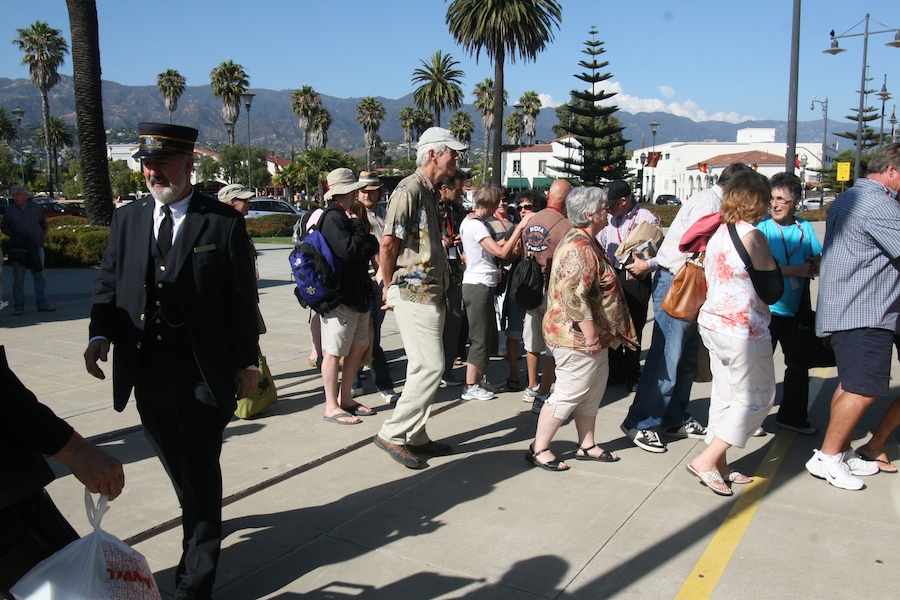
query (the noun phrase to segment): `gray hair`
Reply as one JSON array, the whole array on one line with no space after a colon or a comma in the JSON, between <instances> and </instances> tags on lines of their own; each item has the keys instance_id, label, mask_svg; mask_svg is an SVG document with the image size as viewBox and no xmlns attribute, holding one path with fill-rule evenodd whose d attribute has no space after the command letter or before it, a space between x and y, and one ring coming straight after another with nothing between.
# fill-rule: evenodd
<instances>
[{"instance_id":1,"label":"gray hair","mask_svg":"<svg viewBox=\"0 0 900 600\"><path fill-rule=\"evenodd\" d=\"M436 155L440 155L448 149L446 144L442 142L438 143L434 143L419 145L417 148L416 167L420 167L426 165L428 161L428 151L433 149Z\"/></svg>"},{"instance_id":2,"label":"gray hair","mask_svg":"<svg viewBox=\"0 0 900 600\"><path fill-rule=\"evenodd\" d=\"M565 201L568 220L573 227L585 227L588 223L587 215L598 213L602 206L606 205L607 201L607 194L605 190L595 187L579 187L572 190L567 196Z\"/></svg>"},{"instance_id":3,"label":"gray hair","mask_svg":"<svg viewBox=\"0 0 900 600\"><path fill-rule=\"evenodd\" d=\"M21 191L28 195L27 189L21 184L12 184L9 189L9 195L13 195L18 192Z\"/></svg>"}]
</instances>

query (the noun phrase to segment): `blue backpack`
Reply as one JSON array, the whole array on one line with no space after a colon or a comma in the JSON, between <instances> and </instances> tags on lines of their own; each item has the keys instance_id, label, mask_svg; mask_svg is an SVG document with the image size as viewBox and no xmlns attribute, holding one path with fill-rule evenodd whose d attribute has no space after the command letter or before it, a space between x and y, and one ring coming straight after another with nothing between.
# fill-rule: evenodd
<instances>
[{"instance_id":1,"label":"blue backpack","mask_svg":"<svg viewBox=\"0 0 900 600\"><path fill-rule=\"evenodd\" d=\"M340 304L339 294L340 282L344 267L343 261L333 253L325 238L319 229L319 225L329 211L339 209L330 207L321 212L317 223L308 228L303 223L299 244L296 244L289 257L296 286L294 292L301 306L312 309L322 315Z\"/></svg>"}]
</instances>

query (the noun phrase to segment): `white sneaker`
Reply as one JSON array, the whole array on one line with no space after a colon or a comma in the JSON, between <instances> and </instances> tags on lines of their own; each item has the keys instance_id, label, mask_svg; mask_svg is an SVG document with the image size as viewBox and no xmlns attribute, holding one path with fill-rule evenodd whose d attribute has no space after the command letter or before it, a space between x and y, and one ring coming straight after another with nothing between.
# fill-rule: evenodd
<instances>
[{"instance_id":1,"label":"white sneaker","mask_svg":"<svg viewBox=\"0 0 900 600\"><path fill-rule=\"evenodd\" d=\"M853 476L849 467L842 459L835 462L829 462L820 458L821 454L820 450L814 450L812 458L807 462L805 466L809 473L818 478L824 479L834 486L842 489L851 490L861 490L865 485L863 480Z\"/></svg>"},{"instance_id":2,"label":"white sneaker","mask_svg":"<svg viewBox=\"0 0 900 600\"><path fill-rule=\"evenodd\" d=\"M474 384L474 385L465 389L461 395L461 400L480 400L484 401L491 400L495 397L493 393L483 388L478 384Z\"/></svg>"},{"instance_id":3,"label":"white sneaker","mask_svg":"<svg viewBox=\"0 0 900 600\"><path fill-rule=\"evenodd\" d=\"M393 389L390 390L385 390L380 392L381 397L388 403L392 404L397 402L401 394L396 393Z\"/></svg>"},{"instance_id":4,"label":"white sneaker","mask_svg":"<svg viewBox=\"0 0 900 600\"><path fill-rule=\"evenodd\" d=\"M844 452L842 456L842 460L849 468L852 475L863 476L869 476L878 473L879 469L876 462L864 460L851 449Z\"/></svg>"},{"instance_id":5,"label":"white sneaker","mask_svg":"<svg viewBox=\"0 0 900 600\"><path fill-rule=\"evenodd\" d=\"M525 402L532 403L537 396L538 398L539 386L534 388L526 386L523 395L522 400Z\"/></svg>"}]
</instances>

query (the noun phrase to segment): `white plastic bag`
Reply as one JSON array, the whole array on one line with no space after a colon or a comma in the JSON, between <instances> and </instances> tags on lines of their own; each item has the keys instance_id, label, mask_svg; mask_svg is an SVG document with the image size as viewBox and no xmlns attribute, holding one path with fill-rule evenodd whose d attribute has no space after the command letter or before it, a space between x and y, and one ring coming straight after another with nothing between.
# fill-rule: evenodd
<instances>
[{"instance_id":1,"label":"white plastic bag","mask_svg":"<svg viewBox=\"0 0 900 600\"><path fill-rule=\"evenodd\" d=\"M93 533L73 542L38 564L10 589L16 600L160 600L160 595L148 563L144 557L115 537L99 529L102 517L108 509L108 497L103 494L95 507L89 490L85 487L85 502L88 519L94 528Z\"/></svg>"}]
</instances>

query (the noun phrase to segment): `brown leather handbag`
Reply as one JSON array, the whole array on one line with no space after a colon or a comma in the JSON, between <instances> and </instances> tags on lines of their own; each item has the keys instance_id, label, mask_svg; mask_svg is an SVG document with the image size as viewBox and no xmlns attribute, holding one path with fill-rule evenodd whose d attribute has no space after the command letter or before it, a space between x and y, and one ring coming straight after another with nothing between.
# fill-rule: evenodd
<instances>
[{"instance_id":1,"label":"brown leather handbag","mask_svg":"<svg viewBox=\"0 0 900 600\"><path fill-rule=\"evenodd\" d=\"M695 254L685 262L676 274L661 304L661 308L668 314L674 318L689 322L696 322L701 307L706 300L707 286L703 264L705 252Z\"/></svg>"}]
</instances>

